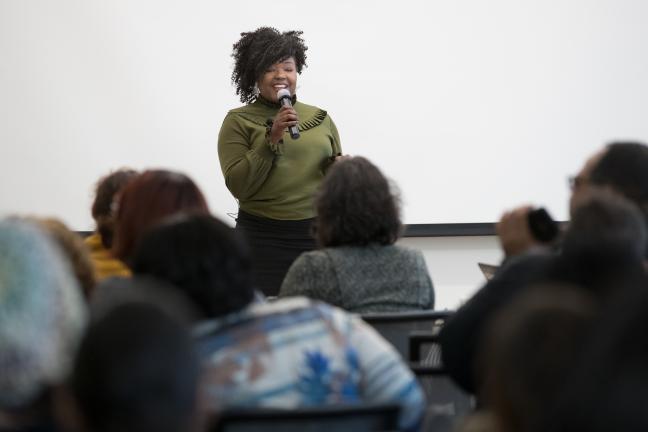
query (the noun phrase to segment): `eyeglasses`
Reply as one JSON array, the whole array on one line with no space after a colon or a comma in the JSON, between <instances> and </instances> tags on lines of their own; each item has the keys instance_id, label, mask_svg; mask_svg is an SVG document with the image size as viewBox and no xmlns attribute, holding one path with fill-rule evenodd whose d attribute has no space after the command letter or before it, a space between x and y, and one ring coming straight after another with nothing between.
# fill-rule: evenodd
<instances>
[{"instance_id":1,"label":"eyeglasses","mask_svg":"<svg viewBox=\"0 0 648 432\"><path fill-rule=\"evenodd\" d=\"M568 183L570 190L574 190L583 186L587 181L588 180L584 177L579 175L574 175L576 176L572 176L568 177Z\"/></svg>"}]
</instances>

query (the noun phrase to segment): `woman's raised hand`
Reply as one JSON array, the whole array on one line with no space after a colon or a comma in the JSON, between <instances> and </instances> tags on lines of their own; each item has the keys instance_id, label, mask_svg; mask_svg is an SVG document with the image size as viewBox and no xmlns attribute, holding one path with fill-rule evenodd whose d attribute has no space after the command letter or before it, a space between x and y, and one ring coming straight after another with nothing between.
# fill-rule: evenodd
<instances>
[{"instance_id":1,"label":"woman's raised hand","mask_svg":"<svg viewBox=\"0 0 648 432\"><path fill-rule=\"evenodd\" d=\"M281 140L286 129L291 126L296 126L298 123L298 117L296 111L291 107L286 106L282 106L275 117L273 121L272 127L270 133L270 140L274 145Z\"/></svg>"}]
</instances>

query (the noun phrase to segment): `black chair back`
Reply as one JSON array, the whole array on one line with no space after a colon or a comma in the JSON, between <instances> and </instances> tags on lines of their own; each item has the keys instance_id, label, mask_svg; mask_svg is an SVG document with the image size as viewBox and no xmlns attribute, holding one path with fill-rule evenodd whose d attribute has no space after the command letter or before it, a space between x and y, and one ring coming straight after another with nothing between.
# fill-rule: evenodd
<instances>
[{"instance_id":1,"label":"black chair back","mask_svg":"<svg viewBox=\"0 0 648 432\"><path fill-rule=\"evenodd\" d=\"M438 335L445 321L450 318L453 312L448 310L438 311L431 310L394 313L383 313L365 314L361 317L375 329L399 351L405 361L408 361L412 370L415 374L426 396L427 406L422 431L447 432L454 431L463 417L474 410L474 398L460 389L446 373L441 360L441 348L438 342Z\"/></svg>"},{"instance_id":2,"label":"black chair back","mask_svg":"<svg viewBox=\"0 0 648 432\"><path fill-rule=\"evenodd\" d=\"M390 313L374 313L361 315L362 319L370 325L397 349L405 361L409 361L409 336L411 332L422 331L430 332L439 330L445 321L454 312L446 310L441 311L431 310L425 310L421 311L413 311Z\"/></svg>"},{"instance_id":3,"label":"black chair back","mask_svg":"<svg viewBox=\"0 0 648 432\"><path fill-rule=\"evenodd\" d=\"M422 430L424 431L445 432L455 431L460 421L474 410L475 402L474 397L460 389L447 374L441 360L441 348L438 338L439 328L433 331L423 332L419 331L410 333L409 340L409 353L410 366L417 378L425 394L428 402Z\"/></svg>"},{"instance_id":4,"label":"black chair back","mask_svg":"<svg viewBox=\"0 0 648 432\"><path fill-rule=\"evenodd\" d=\"M252 432L270 430L286 432L330 432L334 431L355 432L398 431L398 419L400 407L394 404L364 404L360 405L328 406L308 408L288 409L254 408L232 408L221 413L214 426L210 428L210 432Z\"/></svg>"}]
</instances>

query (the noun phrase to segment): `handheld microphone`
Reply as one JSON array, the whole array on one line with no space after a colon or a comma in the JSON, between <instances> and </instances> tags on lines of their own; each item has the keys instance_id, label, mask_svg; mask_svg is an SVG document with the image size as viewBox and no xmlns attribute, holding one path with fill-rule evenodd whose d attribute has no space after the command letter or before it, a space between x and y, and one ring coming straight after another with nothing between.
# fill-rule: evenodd
<instances>
[{"instance_id":1,"label":"handheld microphone","mask_svg":"<svg viewBox=\"0 0 648 432\"><path fill-rule=\"evenodd\" d=\"M551 243L559 236L560 232L558 223L554 221L545 208L537 208L528 213L528 225L533 236L536 240L545 243Z\"/></svg>"},{"instance_id":2,"label":"handheld microphone","mask_svg":"<svg viewBox=\"0 0 648 432\"><path fill-rule=\"evenodd\" d=\"M292 107L291 95L288 89L285 88L278 91L277 96L279 101L282 106ZM288 127L291 138L294 140L298 139L300 136L297 125Z\"/></svg>"}]
</instances>

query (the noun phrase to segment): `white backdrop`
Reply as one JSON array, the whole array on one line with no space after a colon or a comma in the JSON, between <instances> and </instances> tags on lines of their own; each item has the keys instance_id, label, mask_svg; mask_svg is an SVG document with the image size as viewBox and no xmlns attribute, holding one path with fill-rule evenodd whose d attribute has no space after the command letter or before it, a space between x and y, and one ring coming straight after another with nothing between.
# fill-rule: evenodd
<instances>
[{"instance_id":1,"label":"white backdrop","mask_svg":"<svg viewBox=\"0 0 648 432\"><path fill-rule=\"evenodd\" d=\"M309 49L308 66L298 80L299 99L326 108L338 125L345 153L368 156L401 186L406 223L494 222L505 207L527 202L546 205L558 220L566 218L567 176L576 172L585 158L608 141L619 138L648 139L646 108L648 97L648 2L641 0L432 0L311 2L291 0L260 1L170 0L0 0L0 214L33 213L60 216L76 230L92 229L89 211L94 181L115 167L166 167L186 172L201 185L216 215L236 212L236 203L224 186L217 157L217 134L226 111L239 105L230 82L232 68L231 47L242 32L264 25L303 30Z\"/></svg>"}]
</instances>

